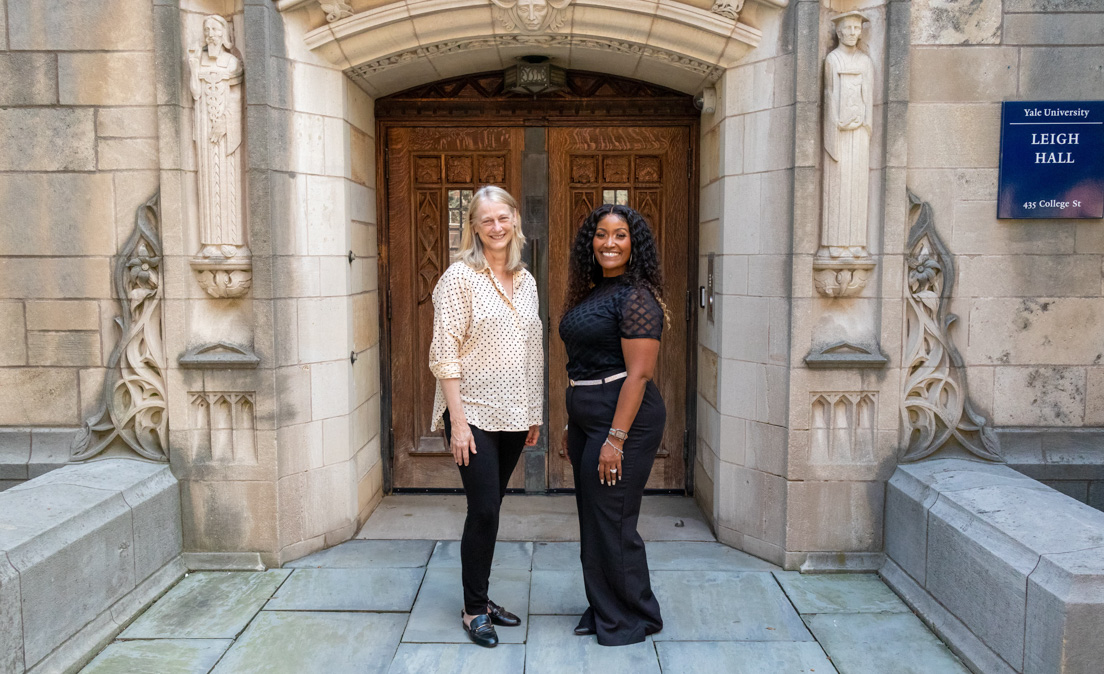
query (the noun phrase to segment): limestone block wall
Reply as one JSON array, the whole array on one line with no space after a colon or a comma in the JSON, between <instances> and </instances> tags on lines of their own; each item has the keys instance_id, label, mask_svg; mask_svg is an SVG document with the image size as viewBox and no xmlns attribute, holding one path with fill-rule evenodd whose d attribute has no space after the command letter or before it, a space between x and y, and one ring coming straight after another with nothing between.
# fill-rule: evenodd
<instances>
[{"instance_id":1,"label":"limestone block wall","mask_svg":"<svg viewBox=\"0 0 1104 674\"><path fill-rule=\"evenodd\" d=\"M970 390L979 407L1002 429L1039 432L1001 433L1004 448L1012 453L1059 451L1098 441L1096 428L1104 422L1104 299L1101 286L1104 223L1099 220L996 220L1001 100L1099 100L1104 98L1104 6L1089 0L989 0L938 13L930 0L913 0L908 179L911 190L931 202L937 226L955 258L959 274L952 309L961 319L952 333L967 364Z\"/></svg>"},{"instance_id":2,"label":"limestone block wall","mask_svg":"<svg viewBox=\"0 0 1104 674\"><path fill-rule=\"evenodd\" d=\"M283 561L349 539L382 497L382 463L380 459L380 385L374 105L372 99L335 67L306 49L302 35L316 6L275 17L283 24L286 55L279 63L289 81L289 100L271 108L271 119L285 129L289 139L286 161L270 170L273 214L274 325L278 435L278 544Z\"/></svg>"},{"instance_id":3,"label":"limestone block wall","mask_svg":"<svg viewBox=\"0 0 1104 674\"><path fill-rule=\"evenodd\" d=\"M785 463L790 347L791 226L793 211L795 88L793 26L782 11L760 14L764 35L761 45L725 74L717 87L717 109L702 118L699 279L706 285L709 273L709 253L713 253L714 301L713 318L699 308L698 447L695 469L695 493L706 514L711 515L719 539L754 554L780 562L784 547Z\"/></svg>"},{"instance_id":4,"label":"limestone block wall","mask_svg":"<svg viewBox=\"0 0 1104 674\"><path fill-rule=\"evenodd\" d=\"M0 195L5 214L0 221L0 463L24 467L0 468L0 483L23 480L68 459L69 431L95 410L104 378L104 367L118 333L113 323L118 311L111 288L111 258L132 230L135 210L157 190L158 151L152 8L151 0L108 0L92 3L51 1L0 3Z\"/></svg>"}]
</instances>

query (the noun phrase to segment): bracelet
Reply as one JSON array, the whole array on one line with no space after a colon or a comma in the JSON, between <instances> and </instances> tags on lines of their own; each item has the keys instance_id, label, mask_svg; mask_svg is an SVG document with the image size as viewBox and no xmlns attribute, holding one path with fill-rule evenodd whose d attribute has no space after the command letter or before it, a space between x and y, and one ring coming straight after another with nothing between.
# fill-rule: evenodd
<instances>
[{"instance_id":1,"label":"bracelet","mask_svg":"<svg viewBox=\"0 0 1104 674\"><path fill-rule=\"evenodd\" d=\"M623 441L627 440L628 434L626 431L619 429L611 427L607 435L614 437Z\"/></svg>"},{"instance_id":2,"label":"bracelet","mask_svg":"<svg viewBox=\"0 0 1104 674\"><path fill-rule=\"evenodd\" d=\"M603 445L607 445L614 449L619 455L619 456L623 457L624 451L618 448L610 442L607 437Z\"/></svg>"}]
</instances>

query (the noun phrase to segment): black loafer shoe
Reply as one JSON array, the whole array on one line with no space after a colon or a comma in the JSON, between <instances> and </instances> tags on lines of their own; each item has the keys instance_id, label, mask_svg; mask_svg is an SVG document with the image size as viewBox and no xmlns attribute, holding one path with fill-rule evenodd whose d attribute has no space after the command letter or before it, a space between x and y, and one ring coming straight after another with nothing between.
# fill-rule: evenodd
<instances>
[{"instance_id":1,"label":"black loafer shoe","mask_svg":"<svg viewBox=\"0 0 1104 674\"><path fill-rule=\"evenodd\" d=\"M489 615L487 614L482 614L474 617L471 621L465 628L471 641L476 644L483 647L492 648L498 645L499 641Z\"/></svg>"},{"instance_id":2,"label":"black loafer shoe","mask_svg":"<svg viewBox=\"0 0 1104 674\"><path fill-rule=\"evenodd\" d=\"M592 627L581 625L579 625L574 628L574 634L580 636L585 636L592 635L596 634L596 630Z\"/></svg>"},{"instance_id":3,"label":"black loafer shoe","mask_svg":"<svg viewBox=\"0 0 1104 674\"><path fill-rule=\"evenodd\" d=\"M488 612L494 625L506 627L515 627L520 625L521 621L519 617L506 610L492 601L488 600Z\"/></svg>"}]
</instances>

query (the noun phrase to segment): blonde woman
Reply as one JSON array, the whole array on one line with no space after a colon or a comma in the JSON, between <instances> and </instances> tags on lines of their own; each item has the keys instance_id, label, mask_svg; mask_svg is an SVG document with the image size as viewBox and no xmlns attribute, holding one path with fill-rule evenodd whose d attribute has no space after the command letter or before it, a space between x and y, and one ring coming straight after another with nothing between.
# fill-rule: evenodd
<instances>
[{"instance_id":1,"label":"blonde woman","mask_svg":"<svg viewBox=\"0 0 1104 674\"><path fill-rule=\"evenodd\" d=\"M463 626L474 643L489 648L499 642L494 626L520 626L520 619L488 599L488 585L499 521L499 514L508 481L525 446L534 446L539 438L543 404L543 342L535 278L520 263L524 242L516 201L507 191L489 185L475 192L466 215L457 259L440 278L433 293L434 325L428 365L438 381L433 416L433 431L443 428L461 476L467 501L467 514L461 544L462 577L464 594Z\"/></svg>"}]
</instances>

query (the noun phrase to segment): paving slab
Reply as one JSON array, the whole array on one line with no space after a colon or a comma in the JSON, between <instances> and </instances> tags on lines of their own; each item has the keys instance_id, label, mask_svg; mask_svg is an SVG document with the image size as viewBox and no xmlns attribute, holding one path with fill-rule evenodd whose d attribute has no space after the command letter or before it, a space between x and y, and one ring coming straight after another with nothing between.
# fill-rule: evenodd
<instances>
[{"instance_id":1,"label":"paving slab","mask_svg":"<svg viewBox=\"0 0 1104 674\"><path fill-rule=\"evenodd\" d=\"M663 674L698 674L711 671L729 674L835 674L836 670L820 646L815 642L657 642L656 647Z\"/></svg>"},{"instance_id":2,"label":"paving slab","mask_svg":"<svg viewBox=\"0 0 1104 674\"><path fill-rule=\"evenodd\" d=\"M529 605L529 615L581 615L589 605L585 592L581 570L569 570L535 569L532 573L532 586Z\"/></svg>"},{"instance_id":3,"label":"paving slab","mask_svg":"<svg viewBox=\"0 0 1104 674\"><path fill-rule=\"evenodd\" d=\"M774 575L800 614L833 613L912 613L907 606L876 574L845 574L805 575L795 572L775 572Z\"/></svg>"},{"instance_id":4,"label":"paving slab","mask_svg":"<svg viewBox=\"0 0 1104 674\"><path fill-rule=\"evenodd\" d=\"M692 497L657 495L643 498L637 529L645 541L703 541L712 542L716 540L709 525Z\"/></svg>"},{"instance_id":5,"label":"paving slab","mask_svg":"<svg viewBox=\"0 0 1104 674\"><path fill-rule=\"evenodd\" d=\"M286 568L368 568L391 567L423 567L427 564L436 542L427 540L352 540L326 550L321 551L283 565Z\"/></svg>"},{"instance_id":6,"label":"paving slab","mask_svg":"<svg viewBox=\"0 0 1104 674\"><path fill-rule=\"evenodd\" d=\"M780 567L718 542L670 541L654 541L646 543L646 551L650 570L655 571L699 570L704 571L716 570L733 571L781 571Z\"/></svg>"},{"instance_id":7,"label":"paving slab","mask_svg":"<svg viewBox=\"0 0 1104 674\"><path fill-rule=\"evenodd\" d=\"M576 542L534 542L532 566L533 569L562 570L576 570L581 574L580 544Z\"/></svg>"},{"instance_id":8,"label":"paving slab","mask_svg":"<svg viewBox=\"0 0 1104 674\"><path fill-rule=\"evenodd\" d=\"M463 593L460 569L451 567L431 568L427 571L401 641L413 643L471 643L462 625L460 615L463 605ZM501 643L524 643L528 624L528 607L530 591L530 571L519 569L498 568L492 570L489 589L489 595L492 600L520 617L523 625L512 628L496 628Z\"/></svg>"},{"instance_id":9,"label":"paving slab","mask_svg":"<svg viewBox=\"0 0 1104 674\"><path fill-rule=\"evenodd\" d=\"M422 644L402 643L399 647L388 673L393 674L427 674L431 673L452 674L506 674L523 672L525 667L525 646L518 644L502 644L492 649L485 648L472 644Z\"/></svg>"},{"instance_id":10,"label":"paving slab","mask_svg":"<svg viewBox=\"0 0 1104 674\"><path fill-rule=\"evenodd\" d=\"M386 672L394 655L407 617L403 614L373 613L329 613L262 611L215 668L212 674L303 674L309 672L345 673Z\"/></svg>"},{"instance_id":11,"label":"paving slab","mask_svg":"<svg viewBox=\"0 0 1104 674\"><path fill-rule=\"evenodd\" d=\"M533 542L528 542L497 541L492 564L492 568L505 568L529 570L532 566ZM460 541L439 541L428 564L429 568L462 568L460 549L461 545Z\"/></svg>"},{"instance_id":12,"label":"paving slab","mask_svg":"<svg viewBox=\"0 0 1104 674\"><path fill-rule=\"evenodd\" d=\"M812 637L782 590L770 574L753 572L652 571L653 590L660 604L665 628L653 637L658 641L809 641Z\"/></svg>"},{"instance_id":13,"label":"paving slab","mask_svg":"<svg viewBox=\"0 0 1104 674\"><path fill-rule=\"evenodd\" d=\"M425 572L423 567L412 568L338 569L296 569L265 606L266 610L335 611L395 611L410 612Z\"/></svg>"},{"instance_id":14,"label":"paving slab","mask_svg":"<svg viewBox=\"0 0 1104 674\"><path fill-rule=\"evenodd\" d=\"M457 540L461 538L466 511L466 498L459 494L434 495L396 494L385 497L357 535L357 539L404 539ZM574 496L568 494L546 495L530 495L510 494L503 500L498 539L521 541L577 541L579 537L577 510ZM715 541L712 531L692 497L654 495L643 499L638 529L645 540L691 541Z\"/></svg>"},{"instance_id":15,"label":"paving slab","mask_svg":"<svg viewBox=\"0 0 1104 674\"><path fill-rule=\"evenodd\" d=\"M914 614L820 614L805 616L805 622L840 672L847 674L884 674L889 671L898 674L968 674L968 669L924 625Z\"/></svg>"},{"instance_id":16,"label":"paving slab","mask_svg":"<svg viewBox=\"0 0 1104 674\"><path fill-rule=\"evenodd\" d=\"M580 637L572 633L578 618L567 616L532 616L529 639L526 649L525 674L573 674L579 672L600 672L604 674L660 674L660 668L652 637L647 637L644 642L622 647L601 647L594 636Z\"/></svg>"},{"instance_id":17,"label":"paving slab","mask_svg":"<svg viewBox=\"0 0 1104 674\"><path fill-rule=\"evenodd\" d=\"M82 670L80 674L122 674L142 672L161 674L207 674L233 642L232 640L182 639L158 639L137 641L117 642L110 645Z\"/></svg>"},{"instance_id":18,"label":"paving slab","mask_svg":"<svg viewBox=\"0 0 1104 674\"><path fill-rule=\"evenodd\" d=\"M121 634L120 639L151 639L166 638L223 639L236 637L290 574L291 570L274 570L263 572L210 572L194 573L187 576Z\"/></svg>"}]
</instances>

